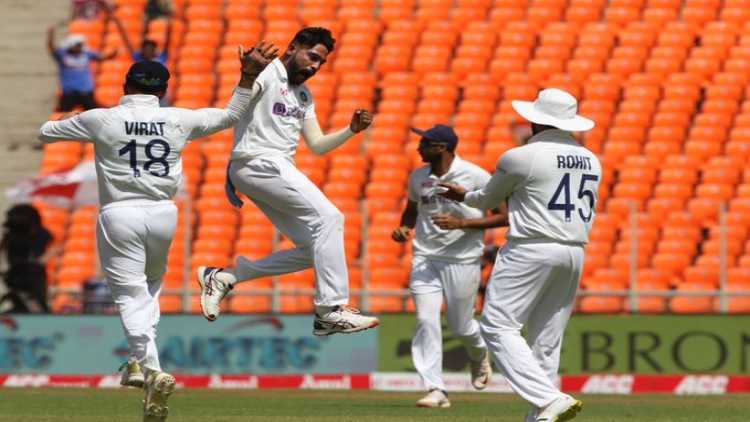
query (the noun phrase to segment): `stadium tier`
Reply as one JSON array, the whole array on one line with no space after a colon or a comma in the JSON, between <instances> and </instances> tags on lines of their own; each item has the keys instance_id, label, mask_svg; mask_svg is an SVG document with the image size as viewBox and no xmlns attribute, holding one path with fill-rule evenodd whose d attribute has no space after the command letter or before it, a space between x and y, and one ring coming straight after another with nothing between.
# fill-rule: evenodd
<instances>
[{"instance_id":1,"label":"stadium tier","mask_svg":"<svg viewBox=\"0 0 750 422\"><path fill-rule=\"evenodd\" d=\"M309 25L331 28L337 41L335 53L309 83L324 130L348 125L352 109L360 106L376 112L374 126L329 155L315 156L300 142L297 164L346 215L346 243L352 289L369 291L367 307L373 312L413 310L406 291L411 260L410 247L389 240L403 209L408 173L422 164L416 152L418 139L408 127L427 127L437 123L452 123L460 137L458 154L492 171L500 154L517 145L513 127L521 122L509 105L513 99L533 100L540 88L559 87L580 98L580 113L595 120L598 126L581 140L601 158L605 172L577 310L586 313L674 313L750 312L750 297L715 295L719 288L727 292L750 291L750 166L750 1L744 0L305 0L176 0L172 26L161 18L144 23L145 0L118 0L116 12L135 46L145 37L163 44L171 27L169 67L173 74L169 92L176 107L225 106L237 81L236 47L265 39L285 47L297 30ZM231 130L188 145L183 158L188 198L179 201L181 219L171 252L162 303L162 312L182 312L184 298L190 312L199 312L197 290L185 297L183 287L196 288L194 269L201 265L229 266L238 254L254 259L291 244L279 236L268 219L250 202L237 211L224 198L225 169L232 146ZM45 223L64 252L48 265L52 285L60 288L53 305L59 313L79 305L81 282L97 274L94 236L96 209L88 206L71 211L39 203ZM231 312L310 312L314 274L309 271L238 285L238 292L264 296L234 295L227 308ZM120 99L124 75L131 62L116 27L103 19L71 22L69 31L85 34L91 48L119 48L121 56L98 66L96 96L101 103L110 107ZM67 169L93 157L91 145L60 143L45 146L41 174ZM504 229L489 232L492 243L503 244ZM265 294L279 287L281 295Z\"/></svg>"}]
</instances>

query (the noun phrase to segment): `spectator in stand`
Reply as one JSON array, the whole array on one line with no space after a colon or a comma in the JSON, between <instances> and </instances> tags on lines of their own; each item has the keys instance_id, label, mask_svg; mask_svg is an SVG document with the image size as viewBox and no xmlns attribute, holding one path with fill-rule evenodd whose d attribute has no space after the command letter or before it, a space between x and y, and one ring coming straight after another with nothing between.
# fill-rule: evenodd
<instances>
[{"instance_id":1,"label":"spectator in stand","mask_svg":"<svg viewBox=\"0 0 750 422\"><path fill-rule=\"evenodd\" d=\"M129 54L135 62L144 61L156 61L168 68L168 53L171 40L172 25L172 21L168 19L168 24L164 46L164 50L158 51L158 46L156 41L146 38L142 42L140 51L135 51L131 41L120 20L114 15L111 16L116 25L124 42L124 44Z\"/></svg>"},{"instance_id":2,"label":"spectator in stand","mask_svg":"<svg viewBox=\"0 0 750 422\"><path fill-rule=\"evenodd\" d=\"M48 248L52 242L52 235L42 226L40 213L31 205L23 204L14 206L7 212L3 236L0 242L0 258L5 264L4 279L8 292L0 300L0 309L5 310L10 303L10 312L23 313L48 313L47 300L47 283L45 263L49 257L56 253L55 248Z\"/></svg>"},{"instance_id":3,"label":"spectator in stand","mask_svg":"<svg viewBox=\"0 0 750 422\"><path fill-rule=\"evenodd\" d=\"M55 41L55 27L51 26L48 30L47 45L49 53L58 65L60 82L62 94L59 100L58 111L72 111L76 106L80 106L85 110L98 108L94 95L94 79L90 64L92 60L98 62L115 58L117 50L103 55L98 52L87 50L85 36L78 34L69 34L57 47Z\"/></svg>"}]
</instances>

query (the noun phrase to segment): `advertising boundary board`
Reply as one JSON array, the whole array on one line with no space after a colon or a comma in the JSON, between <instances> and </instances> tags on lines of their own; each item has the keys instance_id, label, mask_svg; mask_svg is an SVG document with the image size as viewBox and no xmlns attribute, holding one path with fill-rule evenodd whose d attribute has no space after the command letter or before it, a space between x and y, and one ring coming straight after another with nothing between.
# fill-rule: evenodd
<instances>
[{"instance_id":1,"label":"advertising boundary board","mask_svg":"<svg viewBox=\"0 0 750 422\"><path fill-rule=\"evenodd\" d=\"M750 374L750 315L573 315L567 328L562 348L560 372L564 374L697 374ZM413 315L385 315L381 317L378 372L401 372L414 370L410 352L416 319ZM468 356L458 339L453 335L443 321L443 366L446 371L468 371Z\"/></svg>"},{"instance_id":2,"label":"advertising boundary board","mask_svg":"<svg viewBox=\"0 0 750 422\"><path fill-rule=\"evenodd\" d=\"M267 389L361 390L410 392L423 390L419 376L414 373L385 373L378 372L366 374L275 375L194 375L176 374L178 388L236 389L241 390ZM595 375L566 375L562 377L562 390L572 394L609 394L626 395L637 394L714 395L742 393L750 393L750 376L730 375L658 375L599 374ZM118 375L94 375L0 374L0 388L120 388ZM444 377L449 392L474 392L468 374L450 373ZM510 393L511 389L501 376L494 376L489 386L481 393Z\"/></svg>"},{"instance_id":3,"label":"advertising boundary board","mask_svg":"<svg viewBox=\"0 0 750 422\"><path fill-rule=\"evenodd\" d=\"M378 332L371 330L352 336L341 335L320 337L312 334L312 316L227 315L212 323L199 316L183 315L164 315L160 321L157 340L161 365L164 371L187 374L228 374L369 373L377 370ZM129 350L119 318L115 316L34 316L0 315L0 373L27 374L106 374L115 371L128 358Z\"/></svg>"}]
</instances>

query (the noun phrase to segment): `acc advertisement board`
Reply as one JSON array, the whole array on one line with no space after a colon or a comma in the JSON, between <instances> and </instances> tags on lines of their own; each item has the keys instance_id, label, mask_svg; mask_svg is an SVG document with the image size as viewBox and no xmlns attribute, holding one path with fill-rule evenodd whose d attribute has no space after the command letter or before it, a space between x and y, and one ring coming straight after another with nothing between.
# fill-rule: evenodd
<instances>
[{"instance_id":1,"label":"acc advertisement board","mask_svg":"<svg viewBox=\"0 0 750 422\"><path fill-rule=\"evenodd\" d=\"M662 315L656 316L574 316L571 320L565 335L561 359L561 373L566 374L598 373L615 374L660 374L703 373L750 374L750 316L688 316ZM405 315L383 316L380 332L380 342L379 371L406 371L413 370L410 353L410 346L415 324L415 317ZM467 356L459 342L443 324L444 350L444 367L448 370L464 371L468 368Z\"/></svg>"},{"instance_id":2,"label":"acc advertisement board","mask_svg":"<svg viewBox=\"0 0 750 422\"><path fill-rule=\"evenodd\" d=\"M185 374L350 374L412 371L411 344L415 323L415 315L385 315L379 328L354 335L316 337L311 334L311 316L225 316L212 324L197 316L167 316L162 317L159 327L159 345L161 362L165 370ZM569 374L750 374L750 316L573 316L566 333L561 360L561 373ZM0 316L0 374L111 374L127 357L127 347L118 317L109 316ZM467 356L459 341L444 327L444 366L447 371L467 371Z\"/></svg>"},{"instance_id":3,"label":"acc advertisement board","mask_svg":"<svg viewBox=\"0 0 750 422\"><path fill-rule=\"evenodd\" d=\"M312 318L308 316L225 316L212 324L197 316L163 316L159 325L158 344L163 369L170 372L190 374L301 373L352 373L371 372L377 370L378 332L372 330L352 336L315 337L312 333ZM113 373L128 356L127 348L119 318L110 316L0 316L0 373L95 374Z\"/></svg>"}]
</instances>

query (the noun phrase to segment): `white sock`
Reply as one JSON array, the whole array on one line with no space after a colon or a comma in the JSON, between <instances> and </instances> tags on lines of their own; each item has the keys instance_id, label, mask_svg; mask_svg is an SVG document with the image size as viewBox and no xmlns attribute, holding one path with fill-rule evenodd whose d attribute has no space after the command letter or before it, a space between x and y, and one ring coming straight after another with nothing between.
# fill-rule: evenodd
<instances>
[{"instance_id":1,"label":"white sock","mask_svg":"<svg viewBox=\"0 0 750 422\"><path fill-rule=\"evenodd\" d=\"M216 273L215 277L221 282L229 285L233 285L237 283L237 279L235 269L231 268L226 268Z\"/></svg>"}]
</instances>

